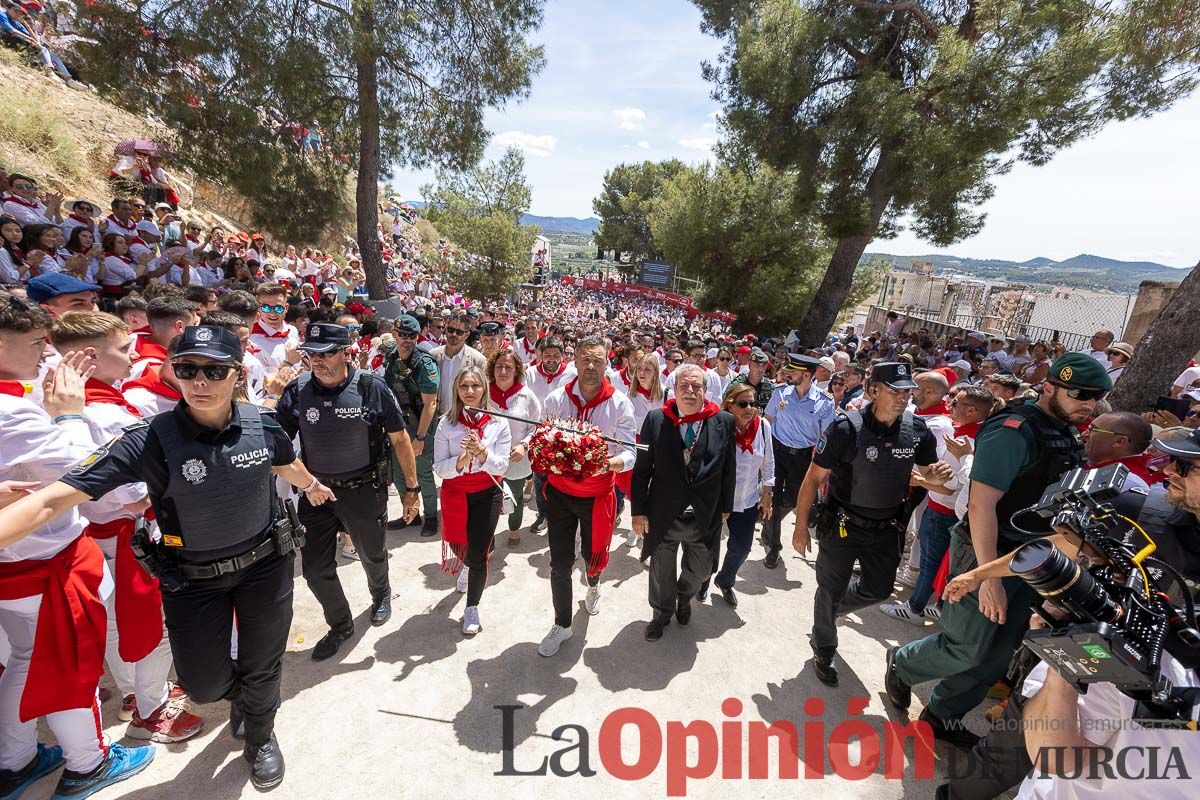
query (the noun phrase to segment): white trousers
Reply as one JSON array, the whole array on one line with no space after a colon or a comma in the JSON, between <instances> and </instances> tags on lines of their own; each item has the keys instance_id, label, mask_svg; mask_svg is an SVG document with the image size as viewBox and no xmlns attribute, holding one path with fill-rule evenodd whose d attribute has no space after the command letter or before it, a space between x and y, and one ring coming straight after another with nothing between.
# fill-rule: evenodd
<instances>
[{"instance_id":1,"label":"white trousers","mask_svg":"<svg viewBox=\"0 0 1200 800\"><path fill-rule=\"evenodd\" d=\"M139 715L145 718L168 701L167 683L172 665L172 655L165 625L161 641L153 651L138 662L129 662L122 660L119 654L119 637L116 619L116 592L112 591L106 601L108 616L106 659L107 666L122 697L131 694L135 695ZM117 571L116 558L117 538L95 540L104 554L109 571L115 576Z\"/></svg>"},{"instance_id":2,"label":"white trousers","mask_svg":"<svg viewBox=\"0 0 1200 800\"><path fill-rule=\"evenodd\" d=\"M42 595L13 600L0 600L0 625L7 639L10 649L0 681L0 770L18 770L29 764L37 753L37 719L22 723L19 718L20 700L28 677ZM67 769L79 772L89 772L100 764L105 754L99 703L94 696L91 706L52 713L45 718L63 751Z\"/></svg>"}]
</instances>

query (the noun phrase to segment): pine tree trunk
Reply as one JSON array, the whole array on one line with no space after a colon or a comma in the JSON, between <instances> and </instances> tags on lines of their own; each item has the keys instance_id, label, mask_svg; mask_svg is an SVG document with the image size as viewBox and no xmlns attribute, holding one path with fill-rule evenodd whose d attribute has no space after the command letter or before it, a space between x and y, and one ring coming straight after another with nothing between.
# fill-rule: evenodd
<instances>
[{"instance_id":1,"label":"pine tree trunk","mask_svg":"<svg viewBox=\"0 0 1200 800\"><path fill-rule=\"evenodd\" d=\"M892 196L890 184L895 161L890 151L885 148L881 152L874 169L866 184L865 190L870 207L863 234L844 236L838 240L823 279L803 319L796 328L798 339L802 347L813 347L821 345L833 327L851 288L854 273L866 248L873 239Z\"/></svg>"},{"instance_id":2,"label":"pine tree trunk","mask_svg":"<svg viewBox=\"0 0 1200 800\"><path fill-rule=\"evenodd\" d=\"M1169 394L1171 385L1200 347L1200 263L1188 273L1171 299L1156 318L1140 341L1134 345L1134 356L1118 380L1108 399L1114 409L1137 413L1152 410L1158 396Z\"/></svg>"},{"instance_id":3,"label":"pine tree trunk","mask_svg":"<svg viewBox=\"0 0 1200 800\"><path fill-rule=\"evenodd\" d=\"M378 97L378 72L373 46L376 25L373 2L365 0L356 4L357 39L356 55L360 149L356 188L356 237L360 249L370 300L381 300L387 298L387 281L378 236L378 186L380 171L380 121Z\"/></svg>"}]
</instances>

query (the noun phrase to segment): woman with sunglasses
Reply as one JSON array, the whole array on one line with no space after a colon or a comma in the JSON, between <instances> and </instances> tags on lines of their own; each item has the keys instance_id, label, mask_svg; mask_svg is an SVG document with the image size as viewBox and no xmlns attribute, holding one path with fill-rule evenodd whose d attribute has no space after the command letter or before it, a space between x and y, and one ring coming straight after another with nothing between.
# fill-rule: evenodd
<instances>
[{"instance_id":1,"label":"woman with sunglasses","mask_svg":"<svg viewBox=\"0 0 1200 800\"><path fill-rule=\"evenodd\" d=\"M718 350L715 361L715 366L709 371L718 378L716 383L710 382L710 386L714 386L719 390L716 397L709 398L716 402L721 399L737 374L732 367L734 359L733 352L729 346L723 345Z\"/></svg>"},{"instance_id":2,"label":"woman with sunglasses","mask_svg":"<svg viewBox=\"0 0 1200 800\"><path fill-rule=\"evenodd\" d=\"M176 669L193 702L213 702L231 697L230 732L245 740L243 756L251 764L251 781L259 790L280 784L285 766L273 728L292 613L293 540L283 536L274 485L276 475L302 490L314 506L336 499L332 491L314 478L297 458L290 440L275 420L252 405L234 403L235 390L244 377L241 342L235 333L216 326L191 326L184 331L171 365L186 402L147 423L125 429L124 435L79 464L58 481L0 510L0 548L27 537L33 527L128 483L145 482L162 537L160 544L147 544L163 587L162 604ZM238 660L230 658L232 620L237 615Z\"/></svg>"},{"instance_id":3,"label":"woman with sunglasses","mask_svg":"<svg viewBox=\"0 0 1200 800\"><path fill-rule=\"evenodd\" d=\"M737 573L752 549L755 524L760 518L766 522L772 516L772 494L775 478L770 422L759 414L755 403L756 390L745 382L729 386L723 396L722 409L734 415L737 467L737 479L734 497L734 510L726 521L729 534L725 558L712 580L729 606L737 607L738 600L733 588ZM700 596L707 592L708 584L706 580L701 589Z\"/></svg>"},{"instance_id":4,"label":"woman with sunglasses","mask_svg":"<svg viewBox=\"0 0 1200 800\"><path fill-rule=\"evenodd\" d=\"M501 508L500 483L509 467L513 436L506 420L467 408L481 409L489 406L487 379L484 371L473 365L464 365L454 378L449 407L435 435L433 470L442 480L440 498L443 545L442 570L457 575L456 590L467 595L462 625L463 635L473 636L482 630L478 607L487 579L487 563Z\"/></svg>"}]
</instances>

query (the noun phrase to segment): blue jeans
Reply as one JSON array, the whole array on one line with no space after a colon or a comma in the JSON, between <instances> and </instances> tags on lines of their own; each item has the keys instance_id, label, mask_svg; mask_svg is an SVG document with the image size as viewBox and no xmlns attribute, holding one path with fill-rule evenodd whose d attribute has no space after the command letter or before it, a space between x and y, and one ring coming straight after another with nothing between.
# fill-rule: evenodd
<instances>
[{"instance_id":1,"label":"blue jeans","mask_svg":"<svg viewBox=\"0 0 1200 800\"><path fill-rule=\"evenodd\" d=\"M922 516L919 531L920 543L920 569L916 584L908 602L910 609L916 614L921 614L933 594L933 582L948 548L950 539L950 530L958 521L956 515L942 512L932 507L927 507Z\"/></svg>"},{"instance_id":2,"label":"blue jeans","mask_svg":"<svg viewBox=\"0 0 1200 800\"><path fill-rule=\"evenodd\" d=\"M759 513L757 505L741 511L731 513L726 523L729 531L726 554L721 568L713 580L718 587L728 589L732 588L738 571L747 558L752 548L754 529Z\"/></svg>"}]
</instances>

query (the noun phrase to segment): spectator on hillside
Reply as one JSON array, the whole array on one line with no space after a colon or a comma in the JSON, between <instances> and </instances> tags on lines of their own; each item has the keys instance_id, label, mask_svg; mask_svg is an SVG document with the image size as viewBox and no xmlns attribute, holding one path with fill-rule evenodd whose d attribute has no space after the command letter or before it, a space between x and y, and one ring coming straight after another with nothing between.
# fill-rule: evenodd
<instances>
[{"instance_id":1,"label":"spectator on hillside","mask_svg":"<svg viewBox=\"0 0 1200 800\"><path fill-rule=\"evenodd\" d=\"M68 271L88 283L99 283L103 274L101 257L103 253L103 249L98 239L93 236L93 232L89 228L78 226L71 230L70 237L66 246L66 251L72 256L84 255L87 263L80 267L79 261L73 262L68 258Z\"/></svg>"},{"instance_id":2,"label":"spectator on hillside","mask_svg":"<svg viewBox=\"0 0 1200 800\"><path fill-rule=\"evenodd\" d=\"M1116 342L1109 346L1106 351L1106 355L1110 363L1108 371L1110 377L1115 383L1129 363L1133 355L1133 346L1125 342Z\"/></svg>"},{"instance_id":3,"label":"spectator on hillside","mask_svg":"<svg viewBox=\"0 0 1200 800\"><path fill-rule=\"evenodd\" d=\"M1183 393L1189 391L1194 388L1200 386L1200 365L1192 364L1182 372L1172 385L1170 393L1172 397L1179 397Z\"/></svg>"},{"instance_id":4,"label":"spectator on hillside","mask_svg":"<svg viewBox=\"0 0 1200 800\"><path fill-rule=\"evenodd\" d=\"M98 241L100 237L100 231L96 219L99 209L91 201L81 198L65 204L65 208L69 215L62 220L61 227L64 236L69 243L73 229L82 227L91 230L94 239Z\"/></svg>"},{"instance_id":5,"label":"spectator on hillside","mask_svg":"<svg viewBox=\"0 0 1200 800\"><path fill-rule=\"evenodd\" d=\"M20 285L29 278L27 265L22 247L23 233L21 226L13 217L6 215L0 217L0 285L8 287Z\"/></svg>"},{"instance_id":6,"label":"spectator on hillside","mask_svg":"<svg viewBox=\"0 0 1200 800\"><path fill-rule=\"evenodd\" d=\"M50 192L45 193L43 203L39 196L39 189L37 181L30 177L19 173L10 173L9 178L10 192L2 206L2 213L12 217L22 226L32 224L56 224L62 221L60 207L63 199L61 194Z\"/></svg>"},{"instance_id":7,"label":"spectator on hillside","mask_svg":"<svg viewBox=\"0 0 1200 800\"><path fill-rule=\"evenodd\" d=\"M1043 341L1038 341L1032 346L1031 360L1021 371L1016 373L1024 382L1034 385L1041 383L1047 375L1051 361L1050 354L1050 345Z\"/></svg>"},{"instance_id":8,"label":"spectator on hillside","mask_svg":"<svg viewBox=\"0 0 1200 800\"><path fill-rule=\"evenodd\" d=\"M1105 330L1100 330L1092 335L1089 345L1080 351L1092 357L1102 364L1107 369L1109 366L1109 361L1106 354L1109 347L1115 340L1115 336L1111 331Z\"/></svg>"}]
</instances>

